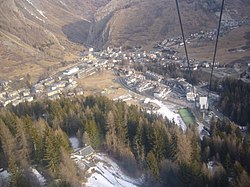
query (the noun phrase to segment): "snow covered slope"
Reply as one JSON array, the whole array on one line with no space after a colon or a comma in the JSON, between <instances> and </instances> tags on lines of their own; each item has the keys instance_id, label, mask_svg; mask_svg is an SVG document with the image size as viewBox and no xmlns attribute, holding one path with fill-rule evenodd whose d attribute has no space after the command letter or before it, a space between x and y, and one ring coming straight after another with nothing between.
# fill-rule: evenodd
<instances>
[{"instance_id":1,"label":"snow covered slope","mask_svg":"<svg viewBox=\"0 0 250 187\"><path fill-rule=\"evenodd\" d=\"M182 128L183 131L186 131L187 127L186 125L179 114L174 112L170 110L168 105L164 104L163 102L156 99L153 100L149 98L148 98L143 102L145 103L149 103L149 102L157 104L159 107L159 109L155 112L158 114L163 116L164 117L165 117L170 120L174 120L174 121L178 126Z\"/></svg>"},{"instance_id":2,"label":"snow covered slope","mask_svg":"<svg viewBox=\"0 0 250 187\"><path fill-rule=\"evenodd\" d=\"M117 164L104 154L97 154L96 159L100 160L99 161L96 165L96 170L91 176L88 180L87 185L89 187L133 187L140 186L143 182L143 178L135 179L131 178L127 176L122 172Z\"/></svg>"}]
</instances>

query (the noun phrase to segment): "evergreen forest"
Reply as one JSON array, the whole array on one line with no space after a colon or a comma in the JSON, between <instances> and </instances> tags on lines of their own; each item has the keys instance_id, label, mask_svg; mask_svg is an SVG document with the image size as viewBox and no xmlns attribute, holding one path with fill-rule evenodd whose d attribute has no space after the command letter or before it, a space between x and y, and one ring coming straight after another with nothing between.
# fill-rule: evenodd
<instances>
[{"instance_id":1,"label":"evergreen forest","mask_svg":"<svg viewBox=\"0 0 250 187\"><path fill-rule=\"evenodd\" d=\"M123 170L133 176L140 176L144 174L145 182L142 186L210 186L238 186L247 187L250 183L250 135L242 133L238 126L226 119L211 119L210 135L201 139L195 125L190 126L184 133L174 122L147 112L134 105L129 106L123 101L113 101L101 96L89 96L85 97L70 98L51 101L47 100L21 104L16 107L0 108L0 168L7 168L12 175L9 186L16 187L36 186L28 171L31 166L35 166L49 179L48 186L79 186L79 181L85 180L85 176L81 173L70 158L70 154L73 150L70 145L69 137L76 136L79 140L81 145L90 144L98 152L104 152L116 161ZM214 164L212 169L208 167L209 163Z\"/></svg>"}]
</instances>

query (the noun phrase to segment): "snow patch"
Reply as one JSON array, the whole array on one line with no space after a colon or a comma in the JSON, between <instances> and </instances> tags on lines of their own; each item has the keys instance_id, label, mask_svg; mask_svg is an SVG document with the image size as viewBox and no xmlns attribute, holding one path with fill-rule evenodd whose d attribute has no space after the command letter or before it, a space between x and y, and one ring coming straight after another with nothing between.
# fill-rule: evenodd
<instances>
[{"instance_id":1,"label":"snow patch","mask_svg":"<svg viewBox=\"0 0 250 187\"><path fill-rule=\"evenodd\" d=\"M9 174L7 170L3 170L3 168L1 168L0 171L0 186L8 186L11 174L10 173Z\"/></svg>"},{"instance_id":2,"label":"snow patch","mask_svg":"<svg viewBox=\"0 0 250 187\"><path fill-rule=\"evenodd\" d=\"M30 5L35 6L33 4L30 0L26 0Z\"/></svg>"},{"instance_id":3,"label":"snow patch","mask_svg":"<svg viewBox=\"0 0 250 187\"><path fill-rule=\"evenodd\" d=\"M39 13L40 15L47 19L47 18L44 14L44 12L38 9L36 9Z\"/></svg>"},{"instance_id":4,"label":"snow patch","mask_svg":"<svg viewBox=\"0 0 250 187\"><path fill-rule=\"evenodd\" d=\"M204 134L203 136L202 132L204 128L204 125L200 123L198 123L199 126L198 127L199 135L201 140L203 140Z\"/></svg>"},{"instance_id":5,"label":"snow patch","mask_svg":"<svg viewBox=\"0 0 250 187\"><path fill-rule=\"evenodd\" d=\"M79 141L77 137L71 137L69 138L72 148L75 150L79 148Z\"/></svg>"},{"instance_id":6,"label":"snow patch","mask_svg":"<svg viewBox=\"0 0 250 187\"><path fill-rule=\"evenodd\" d=\"M204 124L197 122L199 126L198 127L200 139L203 140L204 136L210 136L210 134L208 130L207 129Z\"/></svg>"},{"instance_id":7,"label":"snow patch","mask_svg":"<svg viewBox=\"0 0 250 187\"><path fill-rule=\"evenodd\" d=\"M44 12L36 8L35 5L30 1L32 0L25 0L39 13L42 17L47 19L47 18L44 14ZM30 11L25 7L23 8L26 10L33 16L37 19L43 22L44 23L45 23L44 19L42 19L36 15L32 12Z\"/></svg>"},{"instance_id":8,"label":"snow patch","mask_svg":"<svg viewBox=\"0 0 250 187\"><path fill-rule=\"evenodd\" d=\"M36 169L31 167L31 170L34 175L35 175L39 182L41 186L45 186L46 182L46 180Z\"/></svg>"},{"instance_id":9,"label":"snow patch","mask_svg":"<svg viewBox=\"0 0 250 187\"><path fill-rule=\"evenodd\" d=\"M44 23L45 23L44 19L42 19L29 10L25 7L24 8L30 15L35 17L37 19L43 22ZM38 11L40 10L35 9ZM47 18L46 15L45 18ZM39 13L41 14L40 11ZM41 12L42 12L42 11L41 10Z\"/></svg>"},{"instance_id":10,"label":"snow patch","mask_svg":"<svg viewBox=\"0 0 250 187\"><path fill-rule=\"evenodd\" d=\"M63 6L67 7L67 6L64 2L60 1L59 1Z\"/></svg>"},{"instance_id":11,"label":"snow patch","mask_svg":"<svg viewBox=\"0 0 250 187\"><path fill-rule=\"evenodd\" d=\"M143 178L136 179L128 177L122 172L117 164L105 155L103 154L99 154L95 156L99 161L96 165L96 171L92 174L90 178L88 179L87 186L104 187L134 187L141 186L143 182Z\"/></svg>"},{"instance_id":12,"label":"snow patch","mask_svg":"<svg viewBox=\"0 0 250 187\"><path fill-rule=\"evenodd\" d=\"M187 127L186 125L179 114L174 112L170 110L168 106L161 101L160 101L156 99L153 100L148 98L144 101L147 103L151 102L156 104L161 108L157 110L156 113L162 115L164 117L168 118L170 120L174 120L175 123L182 128L183 131L186 131Z\"/></svg>"}]
</instances>

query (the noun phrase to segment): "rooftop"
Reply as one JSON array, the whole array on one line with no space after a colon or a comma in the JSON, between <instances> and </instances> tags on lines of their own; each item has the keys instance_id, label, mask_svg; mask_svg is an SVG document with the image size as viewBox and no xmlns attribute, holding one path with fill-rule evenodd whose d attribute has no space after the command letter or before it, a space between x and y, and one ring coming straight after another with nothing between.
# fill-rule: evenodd
<instances>
[{"instance_id":1,"label":"rooftop","mask_svg":"<svg viewBox=\"0 0 250 187\"><path fill-rule=\"evenodd\" d=\"M85 147L78 152L82 155L81 156L87 157L85 156L87 156L95 152L95 151L91 146L87 146Z\"/></svg>"}]
</instances>

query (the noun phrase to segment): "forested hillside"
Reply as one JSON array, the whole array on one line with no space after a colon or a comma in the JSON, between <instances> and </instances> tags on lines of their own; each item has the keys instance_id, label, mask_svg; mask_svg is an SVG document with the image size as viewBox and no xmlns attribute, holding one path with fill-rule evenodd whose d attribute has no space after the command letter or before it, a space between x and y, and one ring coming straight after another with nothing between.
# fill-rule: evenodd
<instances>
[{"instance_id":1,"label":"forested hillside","mask_svg":"<svg viewBox=\"0 0 250 187\"><path fill-rule=\"evenodd\" d=\"M103 97L91 97L63 99L55 101L44 101L23 104L9 109L0 109L0 167L7 168L12 173L10 186L34 186L32 178L27 171L29 167L34 165L42 171L48 180L49 186L55 186L55 179L59 179L56 186L77 186L79 181L85 179L68 156L72 151L69 142L69 137L76 135L82 144L91 144L97 151L105 152L116 160L123 169L132 175L145 174L145 186L247 186L250 182L250 135L243 138L239 129L233 124L224 120L213 120L211 126L211 136L205 138L201 141L195 127L184 132L173 122L147 113L136 106L129 106L122 102L115 102ZM208 161L213 161L212 169L207 166Z\"/></svg>"},{"instance_id":2,"label":"forested hillside","mask_svg":"<svg viewBox=\"0 0 250 187\"><path fill-rule=\"evenodd\" d=\"M221 94L221 101L220 105L222 110L224 114L228 116L234 121L238 124L242 126L249 126L250 124L250 107L249 109L250 103L250 84L244 82L240 80L229 79L225 79L222 83L223 90Z\"/></svg>"}]
</instances>

